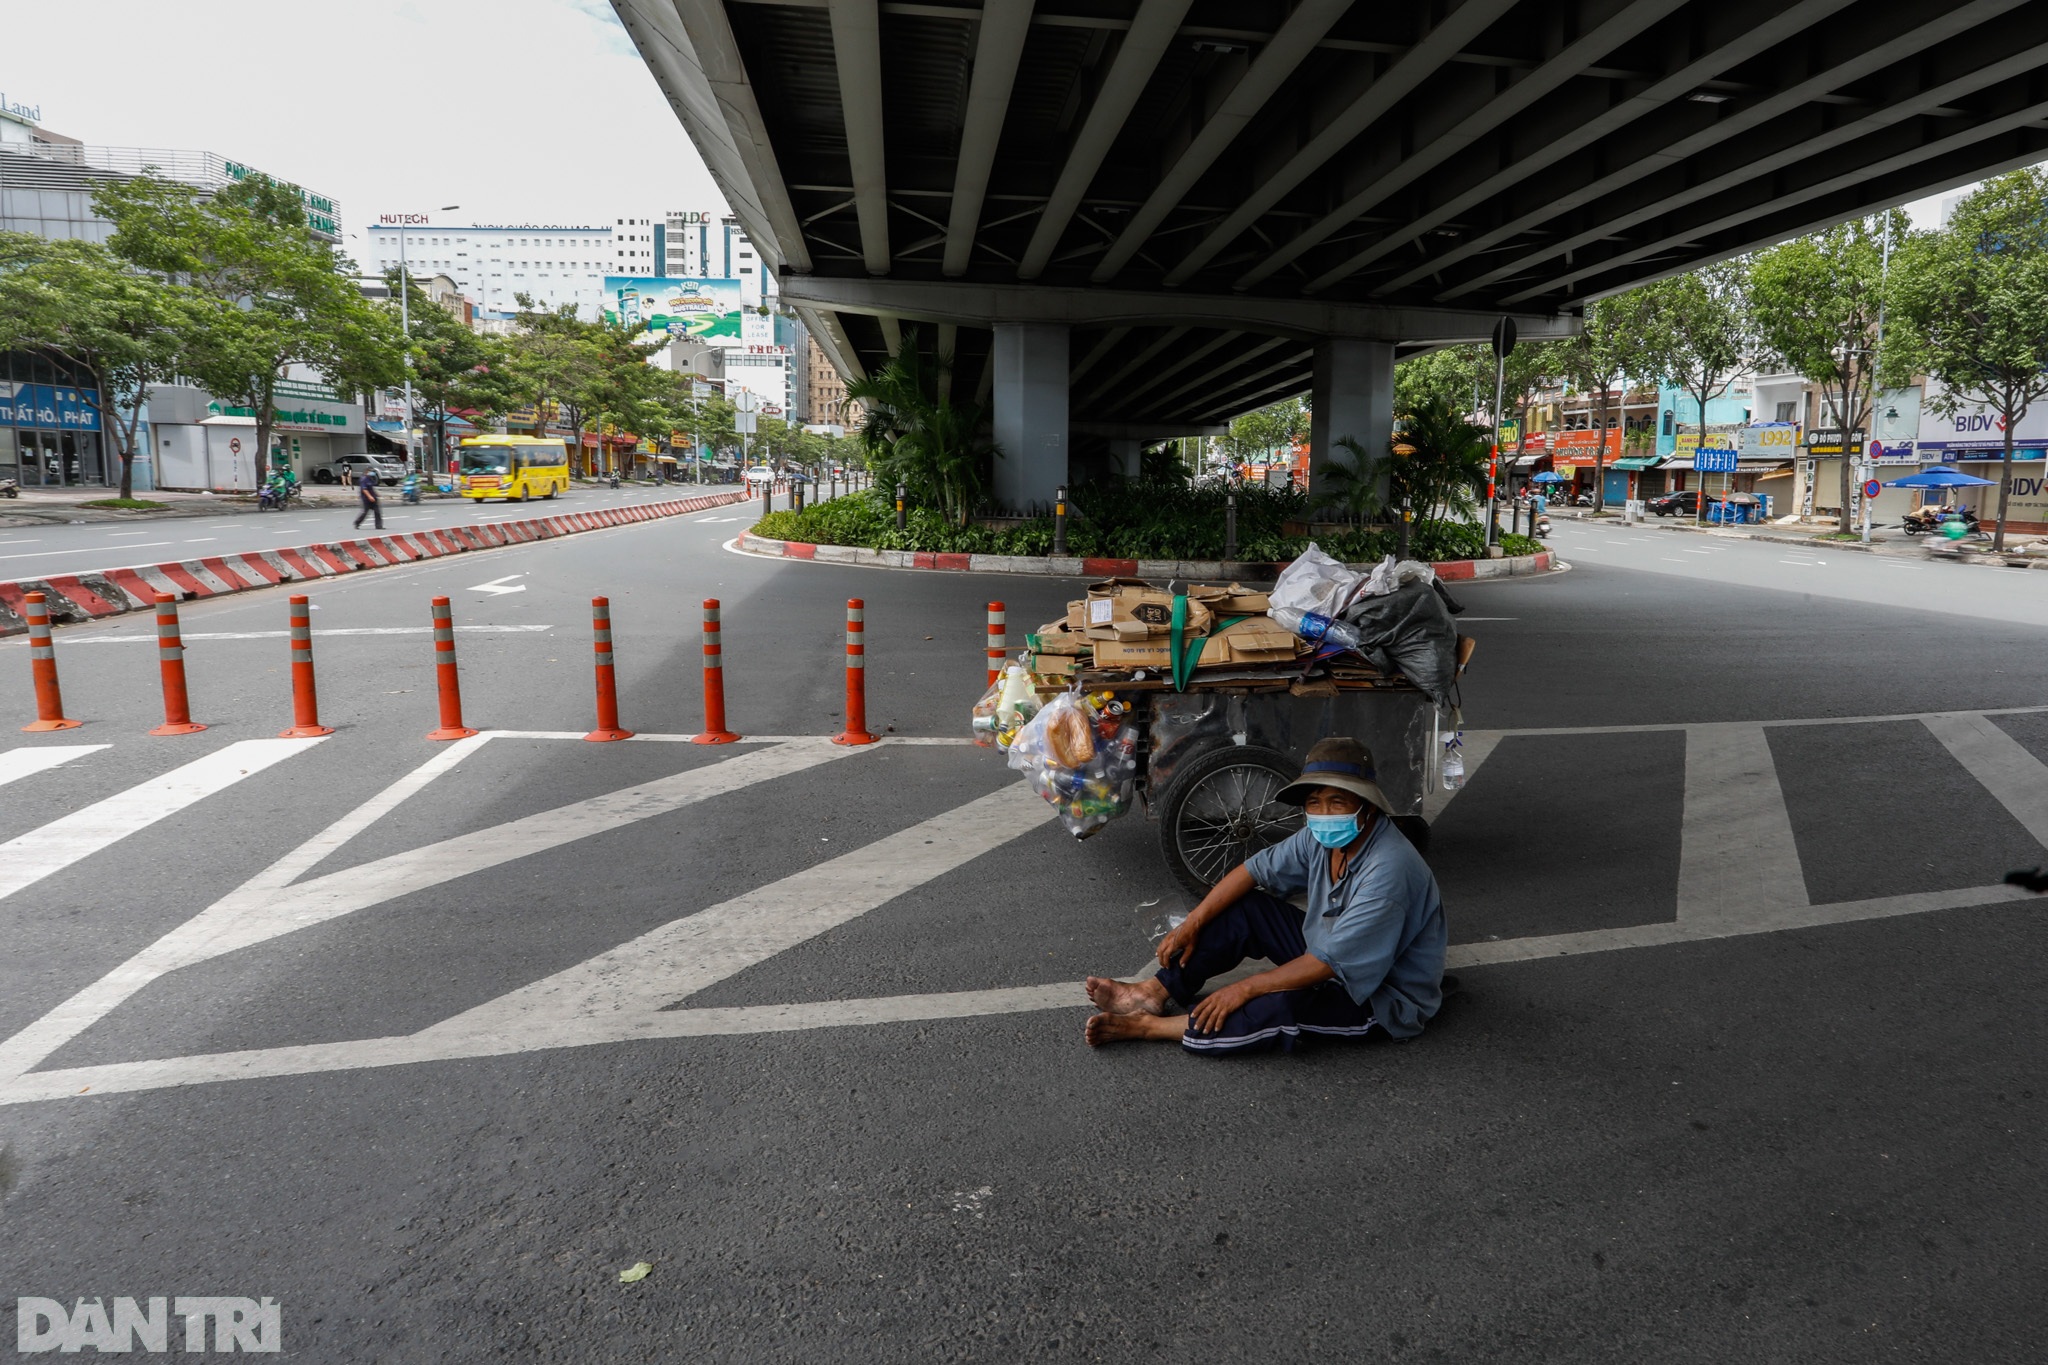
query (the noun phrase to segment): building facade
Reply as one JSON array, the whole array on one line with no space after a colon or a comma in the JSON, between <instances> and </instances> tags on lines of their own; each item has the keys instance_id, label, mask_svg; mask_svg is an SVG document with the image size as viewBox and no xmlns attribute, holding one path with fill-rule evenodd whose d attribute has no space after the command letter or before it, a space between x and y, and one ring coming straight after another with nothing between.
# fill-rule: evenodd
<instances>
[{"instance_id":1,"label":"building facade","mask_svg":"<svg viewBox=\"0 0 2048 1365\"><path fill-rule=\"evenodd\" d=\"M666 213L658 258L664 268L643 272L617 272L663 274L672 277L734 278L741 281L744 298L756 305L761 303L764 285L762 266L754 247L736 217L728 213L703 210L677 210Z\"/></svg>"}]
</instances>

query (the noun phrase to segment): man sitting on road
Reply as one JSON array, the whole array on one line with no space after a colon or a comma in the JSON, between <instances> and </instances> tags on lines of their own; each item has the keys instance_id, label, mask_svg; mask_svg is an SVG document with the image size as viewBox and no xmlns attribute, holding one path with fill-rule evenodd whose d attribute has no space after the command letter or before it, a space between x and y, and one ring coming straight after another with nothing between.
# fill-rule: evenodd
<instances>
[{"instance_id":1,"label":"man sitting on road","mask_svg":"<svg viewBox=\"0 0 2048 1365\"><path fill-rule=\"evenodd\" d=\"M1416 1036L1441 1005L1447 934L1440 896L1431 871L1388 814L1390 804L1376 783L1368 750L1354 738L1330 738L1310 749L1300 778L1275 798L1305 808L1307 827L1230 871L1158 946L1159 973L1137 985L1100 977L1086 978L1086 992L1099 1011L1086 1022L1085 1037L1091 1046L1124 1039L1173 1039L1198 1056L1293 1047L1301 1034L1357 1039L1376 1029L1398 1040ZM1206 980L1255 957L1279 964L1197 1000ZM1307 894L1306 913L1280 897ZM1169 1002L1189 1010L1185 1016L1166 1013Z\"/></svg>"}]
</instances>

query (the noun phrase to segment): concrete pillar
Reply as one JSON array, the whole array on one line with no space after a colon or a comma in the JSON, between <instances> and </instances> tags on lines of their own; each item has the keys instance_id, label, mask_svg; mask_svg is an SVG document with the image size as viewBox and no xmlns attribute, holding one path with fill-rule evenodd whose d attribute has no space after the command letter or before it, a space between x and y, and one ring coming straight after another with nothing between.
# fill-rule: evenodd
<instances>
[{"instance_id":1,"label":"concrete pillar","mask_svg":"<svg viewBox=\"0 0 2048 1365\"><path fill-rule=\"evenodd\" d=\"M993 435L1002 454L994 461L994 493L999 504L1020 511L1037 505L1049 509L1058 488L1068 480L1069 328L1059 324L997 324L994 329L993 378Z\"/></svg>"},{"instance_id":2,"label":"concrete pillar","mask_svg":"<svg viewBox=\"0 0 2048 1365\"><path fill-rule=\"evenodd\" d=\"M1322 471L1333 456L1349 463L1351 453L1336 446L1338 439L1351 436L1375 459L1386 456L1393 428L1393 373L1395 348L1392 342L1339 338L1318 342L1313 356L1311 434L1311 492L1322 492Z\"/></svg>"},{"instance_id":3,"label":"concrete pillar","mask_svg":"<svg viewBox=\"0 0 2048 1365\"><path fill-rule=\"evenodd\" d=\"M1135 481L1140 476L1143 442L1134 438L1111 438L1108 443L1113 465L1117 473L1128 480Z\"/></svg>"}]
</instances>

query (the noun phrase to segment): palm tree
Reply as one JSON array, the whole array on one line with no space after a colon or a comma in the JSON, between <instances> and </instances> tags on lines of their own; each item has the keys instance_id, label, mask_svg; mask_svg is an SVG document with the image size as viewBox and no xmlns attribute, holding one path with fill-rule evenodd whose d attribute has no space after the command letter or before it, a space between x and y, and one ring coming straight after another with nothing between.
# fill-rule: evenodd
<instances>
[{"instance_id":1,"label":"palm tree","mask_svg":"<svg viewBox=\"0 0 2048 1365\"><path fill-rule=\"evenodd\" d=\"M1323 491L1316 499L1317 507L1338 507L1354 525L1368 522L1386 505L1379 484L1385 461L1373 459L1362 444L1352 437L1338 438L1336 444L1349 452L1349 463L1332 458L1320 472Z\"/></svg>"},{"instance_id":2,"label":"palm tree","mask_svg":"<svg viewBox=\"0 0 2048 1365\"><path fill-rule=\"evenodd\" d=\"M1479 516L1479 499L1485 488L1489 432L1466 418L1453 399L1425 397L1404 416L1399 438L1413 453L1394 459L1390 476L1392 500L1411 509L1418 521L1453 518L1470 522Z\"/></svg>"},{"instance_id":3,"label":"palm tree","mask_svg":"<svg viewBox=\"0 0 2048 1365\"><path fill-rule=\"evenodd\" d=\"M955 404L941 378L951 373L951 357L940 357L934 368L918 349L916 329L905 329L901 349L885 365L846 385L847 400L860 402L866 414L860 437L878 487L901 483L912 500L938 509L957 525L964 525L985 494L998 448L984 432L984 408L979 404Z\"/></svg>"}]
</instances>

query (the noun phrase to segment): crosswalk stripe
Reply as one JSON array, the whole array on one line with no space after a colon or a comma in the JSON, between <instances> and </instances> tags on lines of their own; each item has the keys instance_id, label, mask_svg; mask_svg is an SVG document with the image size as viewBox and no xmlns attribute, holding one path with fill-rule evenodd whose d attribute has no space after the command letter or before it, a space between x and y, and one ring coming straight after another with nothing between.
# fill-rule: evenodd
<instances>
[{"instance_id":1,"label":"crosswalk stripe","mask_svg":"<svg viewBox=\"0 0 2048 1365\"><path fill-rule=\"evenodd\" d=\"M0 787L85 755L111 747L103 744L27 747L0 752Z\"/></svg>"},{"instance_id":2,"label":"crosswalk stripe","mask_svg":"<svg viewBox=\"0 0 2048 1365\"><path fill-rule=\"evenodd\" d=\"M12 894L96 852L320 741L316 740L261 739L236 742L165 774L43 825L0 846L0 899Z\"/></svg>"},{"instance_id":3,"label":"crosswalk stripe","mask_svg":"<svg viewBox=\"0 0 2048 1365\"><path fill-rule=\"evenodd\" d=\"M1922 722L1976 780L2041 844L2048 847L2048 766L1987 717L1980 715L1927 716Z\"/></svg>"}]
</instances>

